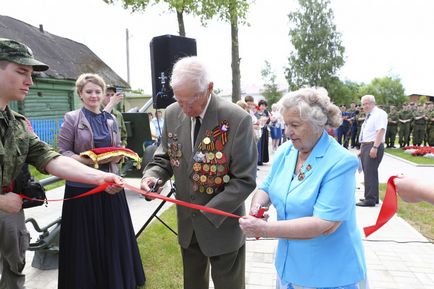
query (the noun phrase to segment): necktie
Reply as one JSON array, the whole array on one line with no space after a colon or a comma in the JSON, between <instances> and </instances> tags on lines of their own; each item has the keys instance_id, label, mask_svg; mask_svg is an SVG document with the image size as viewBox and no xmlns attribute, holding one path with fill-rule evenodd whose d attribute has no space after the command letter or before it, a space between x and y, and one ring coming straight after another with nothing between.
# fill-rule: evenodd
<instances>
[{"instance_id":1,"label":"necktie","mask_svg":"<svg viewBox=\"0 0 434 289\"><path fill-rule=\"evenodd\" d=\"M361 130L360 136L359 138L359 142L363 142L364 141L363 138L363 131L366 123L370 116L370 113L368 113L366 118L362 125Z\"/></svg>"},{"instance_id":2,"label":"necktie","mask_svg":"<svg viewBox=\"0 0 434 289\"><path fill-rule=\"evenodd\" d=\"M197 117L196 118L194 130L193 143L193 146L196 142L197 138L201 125L201 119L199 116Z\"/></svg>"}]
</instances>

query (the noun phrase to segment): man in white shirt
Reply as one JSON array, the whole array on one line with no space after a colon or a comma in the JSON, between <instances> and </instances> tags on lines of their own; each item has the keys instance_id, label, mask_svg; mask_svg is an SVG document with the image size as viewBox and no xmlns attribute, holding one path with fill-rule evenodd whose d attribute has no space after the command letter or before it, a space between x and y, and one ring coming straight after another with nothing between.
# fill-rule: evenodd
<instances>
[{"instance_id":1,"label":"man in white shirt","mask_svg":"<svg viewBox=\"0 0 434 289\"><path fill-rule=\"evenodd\" d=\"M376 106L374 95L366 95L361 98L362 107L366 115L366 118L361 128L361 132L359 136L359 141L361 145L360 157L362 164L364 175L364 181L365 189L364 194L365 198L360 200L356 205L366 207L372 207L379 203L379 198L378 168L381 162L384 152L385 133L387 128L388 116L386 112Z\"/></svg>"}]
</instances>

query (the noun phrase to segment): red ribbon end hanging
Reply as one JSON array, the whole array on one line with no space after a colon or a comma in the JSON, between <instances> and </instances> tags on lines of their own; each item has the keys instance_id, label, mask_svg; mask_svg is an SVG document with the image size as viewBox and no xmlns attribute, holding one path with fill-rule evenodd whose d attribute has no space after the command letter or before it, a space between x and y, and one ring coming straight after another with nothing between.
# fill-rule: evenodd
<instances>
[{"instance_id":1,"label":"red ribbon end hanging","mask_svg":"<svg viewBox=\"0 0 434 289\"><path fill-rule=\"evenodd\" d=\"M388 179L385 197L382 205L375 225L364 227L364 232L366 237L367 237L376 231L389 221L393 217L396 212L398 207L397 202L396 188L393 180L398 176L392 176Z\"/></svg>"}]
</instances>

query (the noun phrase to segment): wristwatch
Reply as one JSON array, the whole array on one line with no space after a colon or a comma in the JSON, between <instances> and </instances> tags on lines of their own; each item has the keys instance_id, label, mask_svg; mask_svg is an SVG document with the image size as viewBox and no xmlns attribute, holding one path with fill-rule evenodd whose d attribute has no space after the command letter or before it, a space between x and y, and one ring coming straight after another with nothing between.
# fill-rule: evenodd
<instances>
[{"instance_id":1,"label":"wristwatch","mask_svg":"<svg viewBox=\"0 0 434 289\"><path fill-rule=\"evenodd\" d=\"M378 147L374 145L371 147L374 149L378 149Z\"/></svg>"}]
</instances>

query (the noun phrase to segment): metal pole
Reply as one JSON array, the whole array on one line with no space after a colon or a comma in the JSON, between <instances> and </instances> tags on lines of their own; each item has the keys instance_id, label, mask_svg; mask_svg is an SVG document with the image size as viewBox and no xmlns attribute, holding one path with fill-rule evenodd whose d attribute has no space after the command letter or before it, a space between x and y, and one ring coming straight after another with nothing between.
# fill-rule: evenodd
<instances>
[{"instance_id":1,"label":"metal pole","mask_svg":"<svg viewBox=\"0 0 434 289\"><path fill-rule=\"evenodd\" d=\"M127 81L130 86L130 68L129 51L129 32L127 27L126 29L126 53L127 69Z\"/></svg>"}]
</instances>

